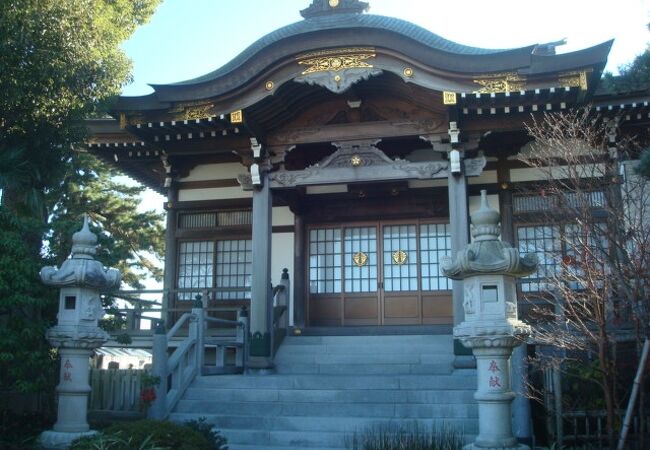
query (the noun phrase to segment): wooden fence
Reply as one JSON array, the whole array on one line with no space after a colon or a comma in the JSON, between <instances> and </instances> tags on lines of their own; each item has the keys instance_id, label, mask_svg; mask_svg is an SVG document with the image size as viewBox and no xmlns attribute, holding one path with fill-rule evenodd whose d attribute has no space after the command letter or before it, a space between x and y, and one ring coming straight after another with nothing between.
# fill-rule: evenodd
<instances>
[{"instance_id":1,"label":"wooden fence","mask_svg":"<svg viewBox=\"0 0 650 450\"><path fill-rule=\"evenodd\" d=\"M572 411L563 413L564 433L562 443L577 446L588 446L592 449L602 450L607 448L607 428L606 411ZM643 450L639 444L639 438L640 424L638 419L635 415L627 441L626 449L635 450ZM650 442L650 435L647 434L650 429L650 415L647 415L644 429L644 433L646 433L646 442ZM617 411L621 423L624 411ZM616 436L618 440L618 430Z\"/></svg>"},{"instance_id":2,"label":"wooden fence","mask_svg":"<svg viewBox=\"0 0 650 450\"><path fill-rule=\"evenodd\" d=\"M140 401L141 383L142 375L148 372L144 370L124 369L91 369L90 376L90 381L91 391L89 399L89 413L109 413L113 415L134 415L143 414Z\"/></svg>"}]
</instances>

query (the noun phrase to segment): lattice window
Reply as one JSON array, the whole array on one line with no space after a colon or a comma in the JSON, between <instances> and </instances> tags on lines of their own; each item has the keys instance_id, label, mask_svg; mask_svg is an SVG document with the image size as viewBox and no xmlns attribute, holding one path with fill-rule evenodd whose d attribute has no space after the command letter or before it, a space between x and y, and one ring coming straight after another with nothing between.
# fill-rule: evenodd
<instances>
[{"instance_id":1,"label":"lattice window","mask_svg":"<svg viewBox=\"0 0 650 450\"><path fill-rule=\"evenodd\" d=\"M418 291L417 230L416 225L400 225L398 226L385 226L383 229L383 259L384 287L386 291Z\"/></svg>"},{"instance_id":2,"label":"lattice window","mask_svg":"<svg viewBox=\"0 0 650 450\"><path fill-rule=\"evenodd\" d=\"M237 210L235 211L203 212L191 213L183 213L179 214L179 221L178 225L179 229L196 229L220 227L226 227L250 225L252 222L252 212L249 210Z\"/></svg>"},{"instance_id":3,"label":"lattice window","mask_svg":"<svg viewBox=\"0 0 650 450\"><path fill-rule=\"evenodd\" d=\"M309 263L310 277L310 293L314 294L337 293L341 292L341 229L314 229L310 231Z\"/></svg>"},{"instance_id":4,"label":"lattice window","mask_svg":"<svg viewBox=\"0 0 650 450\"><path fill-rule=\"evenodd\" d=\"M196 295L200 293L202 288L212 288L213 282L214 242L206 241L198 241L194 242L181 242L179 248L178 271L178 285L179 290L192 289L194 290L178 293L178 300L193 300Z\"/></svg>"},{"instance_id":5,"label":"lattice window","mask_svg":"<svg viewBox=\"0 0 650 450\"><path fill-rule=\"evenodd\" d=\"M420 226L420 244L421 268L422 290L426 291L447 290L451 289L451 281L442 274L440 267L440 260L442 256L451 255L451 238L449 224L424 224Z\"/></svg>"},{"instance_id":6,"label":"lattice window","mask_svg":"<svg viewBox=\"0 0 650 450\"><path fill-rule=\"evenodd\" d=\"M559 269L559 265L562 253L562 249L560 235L560 226L540 225L536 226L522 226L517 229L519 248L519 253L533 253L537 254L538 260L538 268L536 272L521 279L521 288L523 292L539 291L547 289L548 285L544 280L555 275Z\"/></svg>"},{"instance_id":7,"label":"lattice window","mask_svg":"<svg viewBox=\"0 0 650 450\"><path fill-rule=\"evenodd\" d=\"M372 292L377 291L377 229L374 227L345 228L345 252L344 256L345 266L345 292L351 293Z\"/></svg>"},{"instance_id":8,"label":"lattice window","mask_svg":"<svg viewBox=\"0 0 650 450\"><path fill-rule=\"evenodd\" d=\"M217 242L216 273L216 286L217 290L215 298L232 300L241 299L250 299L250 291L252 271L252 240L223 240Z\"/></svg>"}]
</instances>

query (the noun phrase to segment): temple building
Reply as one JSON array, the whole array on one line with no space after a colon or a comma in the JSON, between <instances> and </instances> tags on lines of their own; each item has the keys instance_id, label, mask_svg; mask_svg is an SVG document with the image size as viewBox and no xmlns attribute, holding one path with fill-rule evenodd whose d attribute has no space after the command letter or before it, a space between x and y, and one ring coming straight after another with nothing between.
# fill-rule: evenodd
<instances>
[{"instance_id":1,"label":"temple building","mask_svg":"<svg viewBox=\"0 0 650 450\"><path fill-rule=\"evenodd\" d=\"M619 118L619 126L635 127L649 122L648 99L597 93L612 41L571 53L557 54L554 43L507 49L484 49L457 44L404 20L368 14L368 3L356 0L315 0L300 13L304 19L260 38L223 67L195 79L153 87L155 92L141 97L120 97L112 112L114 119L91 121L90 151L166 197L165 307L172 311L190 310L196 293L208 292L209 314L230 319L243 304L250 309L250 368L271 369L277 346L272 287L280 283L284 268L291 279L286 328L288 336L373 335L451 335L452 326L464 320L462 281L452 281L441 274L441 258L463 249L470 240L469 214L480 206L480 190L487 190L489 203L501 213L502 239L516 245L542 239L534 209L534 198L521 193L540 176L515 157L531 141L523 125L533 117L592 104L606 116ZM471 353L457 342L447 349L455 368L472 368ZM520 295L539 289L541 272L524 278L518 289ZM520 306L520 317L526 321L526 307Z\"/></svg>"}]
</instances>

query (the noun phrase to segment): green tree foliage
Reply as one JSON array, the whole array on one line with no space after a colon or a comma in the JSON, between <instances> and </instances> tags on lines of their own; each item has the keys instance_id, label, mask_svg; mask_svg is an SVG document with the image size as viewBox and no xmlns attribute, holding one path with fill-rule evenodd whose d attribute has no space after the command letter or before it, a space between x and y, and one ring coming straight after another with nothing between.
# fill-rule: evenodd
<instances>
[{"instance_id":1,"label":"green tree foliage","mask_svg":"<svg viewBox=\"0 0 650 450\"><path fill-rule=\"evenodd\" d=\"M62 182L59 187L49 192L45 202L49 207L51 224L47 238L49 254L56 265L60 265L66 258L72 245L72 234L80 229L80 219L84 213L88 213L92 223L100 226L91 228L98 236L99 249L96 258L106 266L115 267L121 271L124 282L134 288L143 288L141 281L143 275L160 281L162 277L162 269L155 263L161 260L164 250L163 215L153 211L139 212L138 207L144 188L137 185L130 185L118 180L119 172L87 153L79 152L70 160Z\"/></svg>"},{"instance_id":2,"label":"green tree foliage","mask_svg":"<svg viewBox=\"0 0 650 450\"><path fill-rule=\"evenodd\" d=\"M154 213L139 213L136 208L140 190L114 181L115 173L89 155L75 150L85 137L84 118L102 114L130 77L131 64L119 45L149 19L160 0L3 0L0 12L0 186L2 192L0 211L0 384L3 389L32 392L47 389L56 381L54 363L56 356L44 339L44 331L55 320L56 292L41 285L37 272L44 264L58 264L69 254L71 233L79 228L81 212L89 211L93 220L102 226L99 260L124 271L128 284L138 286L137 275L143 269L157 277L161 275L152 262L162 251L162 232L161 217Z\"/></svg>"},{"instance_id":3,"label":"green tree foliage","mask_svg":"<svg viewBox=\"0 0 650 450\"><path fill-rule=\"evenodd\" d=\"M630 63L619 68L620 75L616 76L610 73L605 74L602 81L602 87L607 90L613 92L625 92L644 91L650 94L650 43L644 53L640 54ZM650 179L650 147L641 154L638 172L646 178ZM647 28L650 30L650 23Z\"/></svg>"},{"instance_id":4,"label":"green tree foliage","mask_svg":"<svg viewBox=\"0 0 650 450\"><path fill-rule=\"evenodd\" d=\"M120 92L121 88L129 79L131 64L120 48L120 44L151 16L160 0L4 0L0 11L0 132L0 155L11 154L18 173L5 173L0 175L6 203L18 212L35 212L36 207L42 215L43 204L38 201L48 188L60 184L65 161L70 152L70 143L78 142L84 135L83 119L99 112L106 101Z\"/></svg>"}]
</instances>

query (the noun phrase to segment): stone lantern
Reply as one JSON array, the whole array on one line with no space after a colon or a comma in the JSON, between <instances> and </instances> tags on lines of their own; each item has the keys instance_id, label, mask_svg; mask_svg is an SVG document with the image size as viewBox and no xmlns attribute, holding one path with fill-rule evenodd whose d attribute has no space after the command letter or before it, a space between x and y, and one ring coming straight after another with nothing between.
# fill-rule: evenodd
<instances>
[{"instance_id":1,"label":"stone lantern","mask_svg":"<svg viewBox=\"0 0 650 450\"><path fill-rule=\"evenodd\" d=\"M109 339L109 335L97 325L104 314L99 293L116 289L120 286L121 276L117 269L106 269L100 262L95 260L97 236L89 230L87 216L84 216L83 228L74 234L72 240L73 244L71 255L60 267L44 267L40 273L41 280L46 285L60 288L57 325L47 330L46 337L51 344L58 349L61 361L60 374L60 382L57 387L58 401L58 410L57 421L52 430L44 432L40 438L41 447L54 449L67 448L74 439L92 433L87 422L87 403L90 390L89 381L89 360L94 349L99 347Z\"/></svg>"},{"instance_id":2,"label":"stone lantern","mask_svg":"<svg viewBox=\"0 0 650 450\"><path fill-rule=\"evenodd\" d=\"M472 349L477 363L478 388L475 394L479 409L479 433L474 443L464 449L527 449L527 446L519 444L513 435L511 417L511 403L515 395L510 388L510 357L514 348L520 345L530 333L530 326L518 320L517 309L516 278L532 274L537 269L537 258L535 254L519 255L518 250L500 240L499 213L488 205L486 191L481 191L481 207L471 215L473 242L457 254L455 259L445 258L442 262L443 275L456 280L463 280L465 321L454 327L454 336L466 347Z\"/></svg>"}]
</instances>

